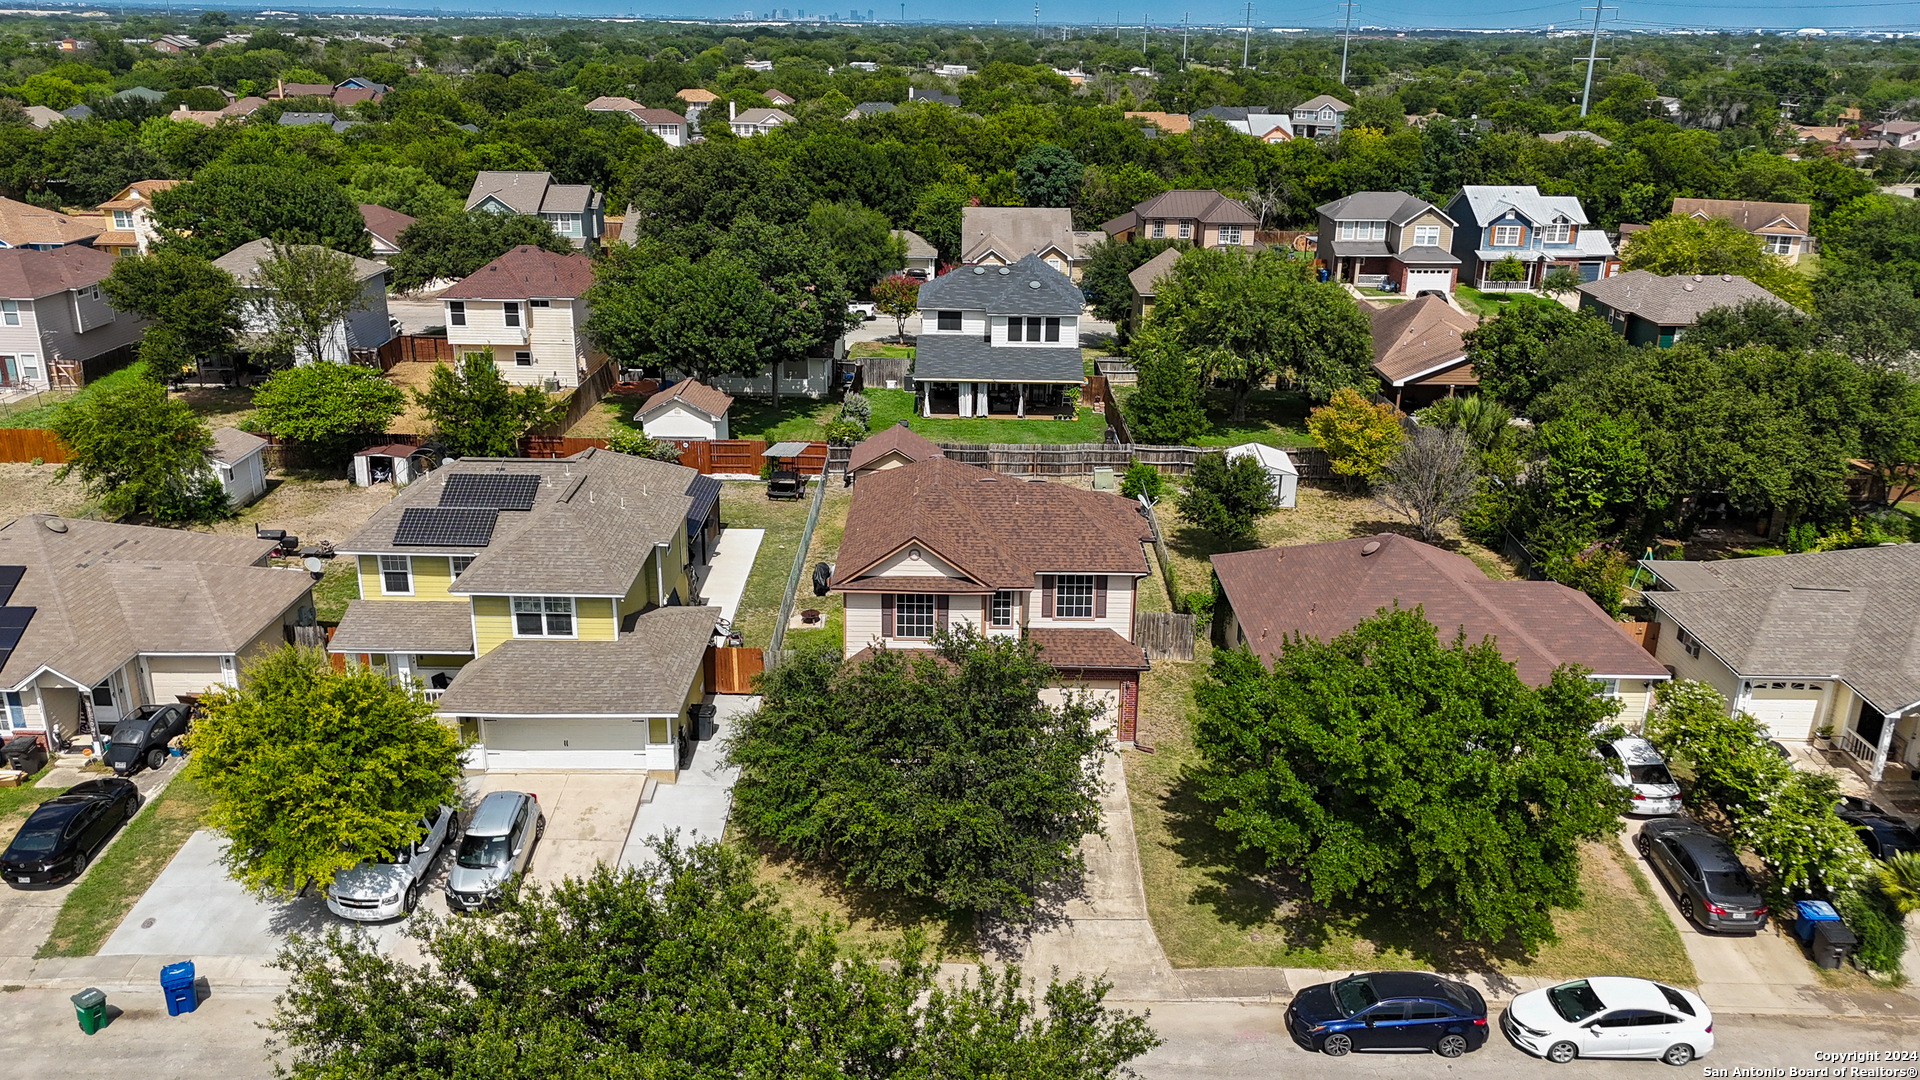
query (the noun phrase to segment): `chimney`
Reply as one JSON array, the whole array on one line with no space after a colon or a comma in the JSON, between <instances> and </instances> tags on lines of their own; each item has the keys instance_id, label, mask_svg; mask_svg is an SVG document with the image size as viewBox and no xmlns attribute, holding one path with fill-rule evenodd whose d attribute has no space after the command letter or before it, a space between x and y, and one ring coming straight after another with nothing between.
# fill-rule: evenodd
<instances>
[{"instance_id":1,"label":"chimney","mask_svg":"<svg viewBox=\"0 0 1920 1080\"><path fill-rule=\"evenodd\" d=\"M736 103L730 99L729 104L729 118L730 122L736 118Z\"/></svg>"}]
</instances>

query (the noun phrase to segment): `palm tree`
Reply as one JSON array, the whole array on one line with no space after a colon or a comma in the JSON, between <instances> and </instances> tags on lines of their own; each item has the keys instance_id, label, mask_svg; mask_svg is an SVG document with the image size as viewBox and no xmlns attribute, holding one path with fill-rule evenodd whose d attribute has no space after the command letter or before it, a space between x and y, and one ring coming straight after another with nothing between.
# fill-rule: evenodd
<instances>
[{"instance_id":1,"label":"palm tree","mask_svg":"<svg viewBox=\"0 0 1920 1080\"><path fill-rule=\"evenodd\" d=\"M1920 852L1900 852L1885 861L1878 867L1877 872L1881 891L1902 915L1909 915L1920 910Z\"/></svg>"}]
</instances>

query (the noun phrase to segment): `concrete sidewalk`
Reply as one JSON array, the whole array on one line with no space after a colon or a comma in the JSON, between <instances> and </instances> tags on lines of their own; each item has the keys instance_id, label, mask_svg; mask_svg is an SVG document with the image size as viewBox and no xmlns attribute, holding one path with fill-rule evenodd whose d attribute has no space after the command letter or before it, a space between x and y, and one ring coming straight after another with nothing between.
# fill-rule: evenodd
<instances>
[{"instance_id":1,"label":"concrete sidewalk","mask_svg":"<svg viewBox=\"0 0 1920 1080\"><path fill-rule=\"evenodd\" d=\"M749 575L764 537L764 529L724 528L717 542L704 579L700 584L698 593L707 605L720 608L720 617L730 623L734 618Z\"/></svg>"},{"instance_id":2,"label":"concrete sidewalk","mask_svg":"<svg viewBox=\"0 0 1920 1080\"><path fill-rule=\"evenodd\" d=\"M651 800L639 804L618 863L622 867L636 866L650 858L650 842L676 829L681 845L722 838L731 803L731 790L739 771L724 762L724 743L730 732L732 719L758 706L758 696L711 695L716 710L713 730L695 745L690 765L681 771L676 783L658 785Z\"/></svg>"}]
</instances>

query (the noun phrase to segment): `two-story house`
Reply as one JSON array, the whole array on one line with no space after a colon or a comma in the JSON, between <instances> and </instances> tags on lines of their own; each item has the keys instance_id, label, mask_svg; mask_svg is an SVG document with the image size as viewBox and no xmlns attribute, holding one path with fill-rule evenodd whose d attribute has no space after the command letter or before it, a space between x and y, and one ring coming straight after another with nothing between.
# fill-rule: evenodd
<instances>
[{"instance_id":1,"label":"two-story house","mask_svg":"<svg viewBox=\"0 0 1920 1080\"><path fill-rule=\"evenodd\" d=\"M457 356L476 351L490 355L505 381L520 385L538 385L552 391L576 388L606 358L590 350L583 330L589 313L585 295L593 280L591 262L582 252L559 254L522 244L493 261L441 294L449 343Z\"/></svg>"},{"instance_id":2,"label":"two-story house","mask_svg":"<svg viewBox=\"0 0 1920 1080\"><path fill-rule=\"evenodd\" d=\"M550 172L506 172L482 171L477 175L465 204L465 209L536 216L548 222L557 234L566 238L577 248L601 238L605 234L604 196L589 185L565 185L553 183Z\"/></svg>"},{"instance_id":3,"label":"two-story house","mask_svg":"<svg viewBox=\"0 0 1920 1080\"><path fill-rule=\"evenodd\" d=\"M1314 138L1338 135L1344 125L1344 119L1352 106L1329 95L1322 94L1296 105L1291 111L1294 138Z\"/></svg>"},{"instance_id":4,"label":"two-story house","mask_svg":"<svg viewBox=\"0 0 1920 1080\"><path fill-rule=\"evenodd\" d=\"M317 361L349 363L355 351L379 348L393 336L386 294L387 267L380 262L336 252L338 258L349 260L361 290L356 307L334 321L320 338L320 353L316 357L305 344L295 345L294 360L302 364ZM260 268L274 258L273 242L263 238L246 243L213 261L213 265L233 276L247 298L241 313L247 334L264 335L277 331L279 315L272 293L263 280ZM299 245L300 250L313 251L312 246Z\"/></svg>"},{"instance_id":5,"label":"two-story house","mask_svg":"<svg viewBox=\"0 0 1920 1080\"><path fill-rule=\"evenodd\" d=\"M686 740L690 706L703 699L702 663L720 612L693 600L718 526L719 483L683 466L591 449L566 459L455 459L404 488L336 549L357 564L358 590L329 643L329 650L416 685L475 746L467 762L474 769L632 769L672 780Z\"/></svg>"},{"instance_id":6,"label":"two-story house","mask_svg":"<svg viewBox=\"0 0 1920 1080\"><path fill-rule=\"evenodd\" d=\"M110 229L94 239L93 246L115 255L146 254L158 238L158 232L153 220L151 200L154 194L183 182L178 180L144 180L131 183L109 200L100 204L98 209L106 218Z\"/></svg>"},{"instance_id":7,"label":"two-story house","mask_svg":"<svg viewBox=\"0 0 1920 1080\"><path fill-rule=\"evenodd\" d=\"M1911 151L1920 148L1920 121L1902 120L1891 120L1871 127L1872 133L1884 141L1892 148Z\"/></svg>"},{"instance_id":8,"label":"two-story house","mask_svg":"<svg viewBox=\"0 0 1920 1080\"><path fill-rule=\"evenodd\" d=\"M94 215L70 215L10 199L0 198L0 249L21 248L48 250L74 245L90 245L104 230L104 217Z\"/></svg>"},{"instance_id":9,"label":"two-story house","mask_svg":"<svg viewBox=\"0 0 1920 1080\"><path fill-rule=\"evenodd\" d=\"M648 108L629 98L603 95L584 106L588 111L618 113L643 126L672 147L685 146L689 141L689 119L670 110Z\"/></svg>"},{"instance_id":10,"label":"two-story house","mask_svg":"<svg viewBox=\"0 0 1920 1080\"><path fill-rule=\"evenodd\" d=\"M74 388L131 360L146 323L136 316L116 310L103 295L100 285L110 274L116 256L85 246L67 246L52 250L0 249L0 390Z\"/></svg>"},{"instance_id":11,"label":"two-story house","mask_svg":"<svg viewBox=\"0 0 1920 1080\"><path fill-rule=\"evenodd\" d=\"M1522 264L1522 278L1509 287L1537 289L1544 277L1555 269L1568 268L1589 282L1614 275L1620 266L1611 242L1600 228L1591 225L1577 197L1541 195L1535 186L1467 186L1454 196L1444 211L1455 224L1452 252L1461 261L1459 279L1481 289L1505 287L1491 272L1510 257Z\"/></svg>"},{"instance_id":12,"label":"two-story house","mask_svg":"<svg viewBox=\"0 0 1920 1080\"><path fill-rule=\"evenodd\" d=\"M920 321L913 370L920 415L989 416L1066 415L1073 407L1069 393L1084 384L1085 367L1080 349L1078 322L1086 300L1065 274L1048 266L1038 255L1030 255L1009 266L962 268L920 286L918 297Z\"/></svg>"},{"instance_id":13,"label":"two-story house","mask_svg":"<svg viewBox=\"0 0 1920 1080\"><path fill-rule=\"evenodd\" d=\"M1071 210L1061 208L996 207L965 206L961 210L960 262L970 265L1004 266L1034 254L1050 267L1078 281L1089 257L1091 245L1104 234L1073 230Z\"/></svg>"},{"instance_id":14,"label":"two-story house","mask_svg":"<svg viewBox=\"0 0 1920 1080\"><path fill-rule=\"evenodd\" d=\"M783 124L793 123L795 118L778 108L757 108L737 111L733 103L729 101L729 127L736 137L746 138L764 134Z\"/></svg>"},{"instance_id":15,"label":"two-story house","mask_svg":"<svg viewBox=\"0 0 1920 1080\"><path fill-rule=\"evenodd\" d=\"M1743 231L1760 238L1766 251L1791 264L1812 251L1809 204L1758 202L1738 200L1675 198L1671 208L1673 214L1701 220L1718 219L1727 221Z\"/></svg>"},{"instance_id":16,"label":"two-story house","mask_svg":"<svg viewBox=\"0 0 1920 1080\"><path fill-rule=\"evenodd\" d=\"M1102 225L1102 230L1117 241L1126 242L1136 238L1189 240L1196 247L1237 247L1252 245L1259 218L1242 203L1212 190L1176 190L1163 193L1136 205L1132 210Z\"/></svg>"},{"instance_id":17,"label":"two-story house","mask_svg":"<svg viewBox=\"0 0 1920 1080\"><path fill-rule=\"evenodd\" d=\"M874 648L924 649L936 632L964 624L987 636L1024 636L1042 645L1041 657L1061 673L1052 698L1082 687L1104 705L1121 743L1134 740L1139 674L1149 666L1133 632L1137 581L1149 572L1142 544L1151 540L1150 527L1136 505L1119 495L1009 477L936 456L863 475L855 486L830 588L844 598L844 650L855 662Z\"/></svg>"},{"instance_id":18,"label":"two-story house","mask_svg":"<svg viewBox=\"0 0 1920 1080\"><path fill-rule=\"evenodd\" d=\"M1333 280L1416 295L1429 290L1452 293L1461 260L1451 252L1455 222L1430 203L1415 196L1397 192L1360 192L1319 207L1319 235L1317 249Z\"/></svg>"}]
</instances>

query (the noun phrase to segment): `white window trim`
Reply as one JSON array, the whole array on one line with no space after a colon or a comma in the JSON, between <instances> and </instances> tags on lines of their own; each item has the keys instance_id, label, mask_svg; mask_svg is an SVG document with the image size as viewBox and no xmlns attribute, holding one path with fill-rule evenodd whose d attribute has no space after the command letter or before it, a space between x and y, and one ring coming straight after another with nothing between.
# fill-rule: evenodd
<instances>
[{"instance_id":1,"label":"white window trim","mask_svg":"<svg viewBox=\"0 0 1920 1080\"><path fill-rule=\"evenodd\" d=\"M525 596L517 595L511 597L509 606L513 636L517 638L545 638L566 640L578 638L579 627L577 605L572 596ZM547 615L559 613L546 611L547 603L561 599L566 602L571 632L567 634L559 634L548 632ZM519 619L520 614L519 605L522 601L537 602L541 607L541 620L542 632L537 634L523 633L520 628Z\"/></svg>"},{"instance_id":2,"label":"white window trim","mask_svg":"<svg viewBox=\"0 0 1920 1080\"><path fill-rule=\"evenodd\" d=\"M448 325L463 327L467 325L466 311L464 301L448 301Z\"/></svg>"},{"instance_id":3,"label":"white window trim","mask_svg":"<svg viewBox=\"0 0 1920 1080\"><path fill-rule=\"evenodd\" d=\"M411 566L411 557L404 555L382 554L377 556L377 561L382 595L393 596L414 596L414 576ZM403 569L407 578L407 588L403 590L393 590L388 587L387 575L391 572L402 572ZM389 570L389 560L396 560L400 565L399 569Z\"/></svg>"},{"instance_id":4,"label":"white window trim","mask_svg":"<svg viewBox=\"0 0 1920 1080\"><path fill-rule=\"evenodd\" d=\"M1520 247L1524 234L1523 226L1516 224L1500 224L1492 227L1491 231L1490 246L1497 247ZM1501 239L1504 234L1512 238L1504 243Z\"/></svg>"},{"instance_id":5,"label":"white window trim","mask_svg":"<svg viewBox=\"0 0 1920 1080\"><path fill-rule=\"evenodd\" d=\"M504 302L502 307L503 321L503 326L510 328L521 328L522 324L520 303L516 302Z\"/></svg>"},{"instance_id":6,"label":"white window trim","mask_svg":"<svg viewBox=\"0 0 1920 1080\"><path fill-rule=\"evenodd\" d=\"M1242 227L1238 225L1219 225L1216 231L1217 243L1221 245L1240 246L1242 242Z\"/></svg>"},{"instance_id":7,"label":"white window trim","mask_svg":"<svg viewBox=\"0 0 1920 1080\"><path fill-rule=\"evenodd\" d=\"M987 617L987 625L991 628L1011 628L1014 623L1015 602L1012 590L998 590L988 598ZM1006 611L1006 622L997 621L996 610L1004 600Z\"/></svg>"},{"instance_id":8,"label":"white window trim","mask_svg":"<svg viewBox=\"0 0 1920 1080\"><path fill-rule=\"evenodd\" d=\"M474 560L474 556L450 556L450 572L451 580L457 581L463 572L468 569Z\"/></svg>"},{"instance_id":9,"label":"white window trim","mask_svg":"<svg viewBox=\"0 0 1920 1080\"><path fill-rule=\"evenodd\" d=\"M1413 231L1413 246L1420 247L1438 247L1440 243L1440 225L1415 225Z\"/></svg>"},{"instance_id":10,"label":"white window trim","mask_svg":"<svg viewBox=\"0 0 1920 1080\"><path fill-rule=\"evenodd\" d=\"M0 300L0 324L11 326L21 325L21 308L16 300Z\"/></svg>"},{"instance_id":11,"label":"white window trim","mask_svg":"<svg viewBox=\"0 0 1920 1080\"><path fill-rule=\"evenodd\" d=\"M933 594L896 594L894 600L894 637L903 640L921 641L930 640L938 626L937 602ZM916 609L914 613L916 620L923 615L928 632L924 635L903 633L903 621L905 607L910 601ZM917 610L924 604L924 612Z\"/></svg>"},{"instance_id":12,"label":"white window trim","mask_svg":"<svg viewBox=\"0 0 1920 1080\"><path fill-rule=\"evenodd\" d=\"M515 366L520 367L529 367L533 366L533 360L531 351L527 350L516 350L515 355Z\"/></svg>"},{"instance_id":13,"label":"white window trim","mask_svg":"<svg viewBox=\"0 0 1920 1080\"><path fill-rule=\"evenodd\" d=\"M1090 621L1097 618L1096 599L1098 584L1094 575L1058 575L1055 580L1054 618L1063 620ZM1085 587L1085 615L1066 614L1064 602L1070 584L1076 588Z\"/></svg>"},{"instance_id":14,"label":"white window trim","mask_svg":"<svg viewBox=\"0 0 1920 1080\"><path fill-rule=\"evenodd\" d=\"M1573 226L1569 223L1555 223L1540 227L1541 243L1548 244L1566 244L1572 242Z\"/></svg>"}]
</instances>

